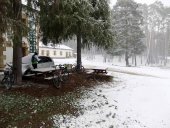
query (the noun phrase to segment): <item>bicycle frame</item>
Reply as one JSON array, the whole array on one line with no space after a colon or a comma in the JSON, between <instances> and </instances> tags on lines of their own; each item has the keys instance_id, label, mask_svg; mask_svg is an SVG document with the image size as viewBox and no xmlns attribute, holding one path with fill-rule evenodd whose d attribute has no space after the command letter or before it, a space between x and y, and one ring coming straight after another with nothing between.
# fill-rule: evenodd
<instances>
[{"instance_id":1,"label":"bicycle frame","mask_svg":"<svg viewBox=\"0 0 170 128\"><path fill-rule=\"evenodd\" d=\"M63 81L64 83L67 79L68 81L69 74L67 70L67 69L68 68L63 65L55 65L58 66L60 70L56 71L54 74L54 78L52 80L53 84L56 88L60 88Z\"/></svg>"},{"instance_id":2,"label":"bicycle frame","mask_svg":"<svg viewBox=\"0 0 170 128\"><path fill-rule=\"evenodd\" d=\"M14 80L13 67L11 65L7 63L6 65L9 67L5 68L4 72L4 76L1 82L1 84L5 86L7 90L8 89L9 91L9 88L10 90L14 82Z\"/></svg>"}]
</instances>

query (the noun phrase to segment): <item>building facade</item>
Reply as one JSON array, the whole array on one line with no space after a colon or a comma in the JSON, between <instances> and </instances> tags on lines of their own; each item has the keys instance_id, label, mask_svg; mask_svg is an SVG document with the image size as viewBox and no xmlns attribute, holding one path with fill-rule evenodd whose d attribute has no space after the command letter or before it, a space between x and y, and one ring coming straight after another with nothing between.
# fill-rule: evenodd
<instances>
[{"instance_id":1,"label":"building facade","mask_svg":"<svg viewBox=\"0 0 170 128\"><path fill-rule=\"evenodd\" d=\"M7 32L3 34L3 39L0 43L0 70L4 68L7 62L12 62L13 56L13 43L11 37L11 33L9 32ZM28 55L30 47L30 45L26 34L22 39L22 54L23 56ZM24 12L22 14L22 20L24 24L27 24L27 20L28 18Z\"/></svg>"},{"instance_id":2,"label":"building facade","mask_svg":"<svg viewBox=\"0 0 170 128\"><path fill-rule=\"evenodd\" d=\"M22 42L22 56L26 56L27 55L31 52L33 52L37 50L38 48L37 42L39 42L39 25L35 23L36 19L37 12L36 11L32 9L33 10L29 13L28 13L26 5L23 5L22 12L22 22L27 26L30 28L31 28L28 34L23 35ZM11 32L7 32L3 34L4 39L2 40L0 40L0 70L2 70L5 66L7 62L12 62L13 58L13 43L11 38L12 34Z\"/></svg>"},{"instance_id":3,"label":"building facade","mask_svg":"<svg viewBox=\"0 0 170 128\"><path fill-rule=\"evenodd\" d=\"M45 46L47 45L40 45L39 48L39 55L44 56L48 56L55 59L62 58L72 58L73 56L73 49L65 45L63 45L60 44L58 45L53 46L49 45Z\"/></svg>"}]
</instances>

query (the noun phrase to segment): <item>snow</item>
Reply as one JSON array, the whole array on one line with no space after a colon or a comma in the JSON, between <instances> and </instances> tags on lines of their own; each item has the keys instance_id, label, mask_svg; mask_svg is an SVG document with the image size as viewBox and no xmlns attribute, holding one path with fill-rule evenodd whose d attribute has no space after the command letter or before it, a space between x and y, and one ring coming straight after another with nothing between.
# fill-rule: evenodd
<instances>
[{"instance_id":1,"label":"snow","mask_svg":"<svg viewBox=\"0 0 170 128\"><path fill-rule=\"evenodd\" d=\"M61 44L56 44L54 45L53 43L49 43L46 45L44 45L41 41L39 44L39 47L49 48L56 49L60 49L69 50L73 50L73 49L65 45Z\"/></svg>"},{"instance_id":2,"label":"snow","mask_svg":"<svg viewBox=\"0 0 170 128\"><path fill-rule=\"evenodd\" d=\"M106 84L102 83L95 87L87 91L87 97L79 101L80 105L83 109L83 113L76 117L64 115L56 115L54 119L61 121L59 125L62 128L68 127L73 128L170 128L170 99L170 83L169 85L170 77L170 72L169 68L153 67L140 66L138 67L128 67L116 65L117 66L113 65L113 62L103 63L101 58L97 58L93 60L88 60L84 56L83 61L83 65L89 68L101 66L109 69L110 74L114 76L113 80L114 81ZM55 60L55 62L70 63L75 63L77 59L67 59L63 60Z\"/></svg>"},{"instance_id":3,"label":"snow","mask_svg":"<svg viewBox=\"0 0 170 128\"><path fill-rule=\"evenodd\" d=\"M135 2L149 5L154 3L156 0L135 0ZM158 0L160 1L166 6L170 6L170 4L169 0ZM110 2L110 6L112 9L112 6L116 4L116 1L115 0L111 0Z\"/></svg>"},{"instance_id":4,"label":"snow","mask_svg":"<svg viewBox=\"0 0 170 128\"><path fill-rule=\"evenodd\" d=\"M27 1L26 0L22 0L22 4L26 5L27 3Z\"/></svg>"},{"instance_id":5,"label":"snow","mask_svg":"<svg viewBox=\"0 0 170 128\"><path fill-rule=\"evenodd\" d=\"M168 128L170 125L169 118L170 120L170 113L168 110L170 107L170 102L168 99L170 98L169 91L170 87L168 82L169 80L167 79L157 78L142 76L138 76L121 74L121 78L123 86L117 93L112 93L116 90L110 90L109 94L108 92L107 94L108 100L113 98L114 96L118 102L119 102L118 107L119 108L117 114L118 114L120 119L122 120L123 119L128 126L131 127L136 124L136 127L143 127L145 126L151 128L162 128L160 127Z\"/></svg>"}]
</instances>

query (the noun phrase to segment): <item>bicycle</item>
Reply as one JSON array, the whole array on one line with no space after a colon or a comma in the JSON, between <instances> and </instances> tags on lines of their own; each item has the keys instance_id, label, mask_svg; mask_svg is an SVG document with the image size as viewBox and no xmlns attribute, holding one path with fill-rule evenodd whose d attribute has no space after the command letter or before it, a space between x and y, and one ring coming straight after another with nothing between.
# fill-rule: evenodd
<instances>
[{"instance_id":1,"label":"bicycle","mask_svg":"<svg viewBox=\"0 0 170 128\"><path fill-rule=\"evenodd\" d=\"M62 83L63 82L67 80L68 80L69 74L67 70L67 69L68 68L63 65L57 65L54 67L58 66L59 68L60 69L56 71L53 76L52 82L53 84L56 88L60 88Z\"/></svg>"},{"instance_id":2,"label":"bicycle","mask_svg":"<svg viewBox=\"0 0 170 128\"><path fill-rule=\"evenodd\" d=\"M59 88L61 87L61 82L63 81L62 78L60 70L59 72L56 73L58 74L55 73L52 80L52 83L54 87Z\"/></svg>"},{"instance_id":3,"label":"bicycle","mask_svg":"<svg viewBox=\"0 0 170 128\"><path fill-rule=\"evenodd\" d=\"M63 81L65 81L69 79L69 74L68 69L66 65L59 65L60 71L61 69L61 74Z\"/></svg>"},{"instance_id":4,"label":"bicycle","mask_svg":"<svg viewBox=\"0 0 170 128\"><path fill-rule=\"evenodd\" d=\"M7 63L5 64L9 67L5 68L4 72L4 76L1 82L1 84L5 86L7 90L11 89L11 88L14 83L14 77L13 70L13 66Z\"/></svg>"}]
</instances>

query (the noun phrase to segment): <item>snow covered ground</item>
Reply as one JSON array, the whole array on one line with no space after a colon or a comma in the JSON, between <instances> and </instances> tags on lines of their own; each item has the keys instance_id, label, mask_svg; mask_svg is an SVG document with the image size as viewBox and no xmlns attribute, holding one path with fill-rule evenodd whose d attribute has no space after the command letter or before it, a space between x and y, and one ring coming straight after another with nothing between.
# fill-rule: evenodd
<instances>
[{"instance_id":1,"label":"snow covered ground","mask_svg":"<svg viewBox=\"0 0 170 128\"><path fill-rule=\"evenodd\" d=\"M83 58L83 65L87 68L98 66L107 67L110 73L110 74L114 76L113 81L107 84L101 84L87 92L88 97L85 98L79 101L80 104L83 109L83 112L81 112L80 116L76 117L59 116L61 121L59 125L62 128L68 127L73 128L170 128L170 81L170 69L166 68L154 67L147 67L143 66L137 67L133 67L115 66L111 63L103 63L100 59L92 61L87 60ZM75 59L69 59L67 60L55 60L55 63L75 63ZM67 121L63 120L67 119Z\"/></svg>"}]
</instances>

